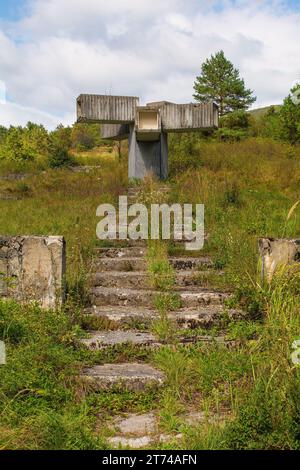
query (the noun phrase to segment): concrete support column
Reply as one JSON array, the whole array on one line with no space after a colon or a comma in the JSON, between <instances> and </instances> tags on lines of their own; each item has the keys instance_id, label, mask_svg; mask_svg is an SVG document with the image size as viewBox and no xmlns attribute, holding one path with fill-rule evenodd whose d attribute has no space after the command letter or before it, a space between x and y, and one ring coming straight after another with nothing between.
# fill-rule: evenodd
<instances>
[{"instance_id":1,"label":"concrete support column","mask_svg":"<svg viewBox=\"0 0 300 470\"><path fill-rule=\"evenodd\" d=\"M133 125L130 127L129 144L129 151L128 172L129 178L143 178L148 173L152 173L162 180L168 177L168 145L167 134L162 132L160 135L159 140L150 141L141 140L137 140L137 134Z\"/></svg>"}]
</instances>

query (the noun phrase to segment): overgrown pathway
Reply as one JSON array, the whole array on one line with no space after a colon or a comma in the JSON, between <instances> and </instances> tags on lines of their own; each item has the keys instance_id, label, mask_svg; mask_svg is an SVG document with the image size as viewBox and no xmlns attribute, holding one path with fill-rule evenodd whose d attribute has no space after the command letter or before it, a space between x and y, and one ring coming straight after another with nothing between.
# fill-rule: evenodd
<instances>
[{"instance_id":1,"label":"overgrown pathway","mask_svg":"<svg viewBox=\"0 0 300 470\"><path fill-rule=\"evenodd\" d=\"M106 324L108 328L99 330L90 330L87 338L82 339L83 344L93 351L130 344L138 348L158 348L168 344L168 335L160 334L160 322L167 321L178 331L193 330L198 333L186 335L182 334L176 337L176 342L186 344L197 341L214 341L226 343L226 338L223 334L213 338L208 334L199 334L199 327L203 329L219 324L223 319L225 310L232 319L240 317L240 312L224 308L224 303L230 294L217 290L203 288L199 283L199 276L205 279L206 274L210 275L214 269L212 261L208 256L169 256L169 262L174 275L174 287L171 294L176 296L175 307L161 311L157 306L158 300L164 294L153 285L149 271L149 259L147 255L147 246L140 241L128 241L120 245L116 243L113 247L97 248L94 263L94 271L91 290L91 307L85 311L90 324ZM135 393L163 387L168 381L167 375L150 363L143 361L135 362L107 363L83 369L84 379L93 391L127 390ZM111 447L123 446L135 448L148 447L158 442L168 442L171 438L159 430L159 423L154 409L146 414L131 414L114 417L111 427L113 436L109 440ZM187 412L184 417L186 423L197 423L206 418L204 412ZM132 201L137 197L135 191L130 194ZM178 434L175 438L180 439L182 435ZM174 340L170 339L172 345Z\"/></svg>"}]
</instances>

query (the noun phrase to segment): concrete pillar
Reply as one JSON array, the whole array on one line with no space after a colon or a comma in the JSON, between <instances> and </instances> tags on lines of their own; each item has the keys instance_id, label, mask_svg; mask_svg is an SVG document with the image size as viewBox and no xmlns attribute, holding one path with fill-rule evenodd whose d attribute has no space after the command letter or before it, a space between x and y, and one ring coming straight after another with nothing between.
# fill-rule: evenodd
<instances>
[{"instance_id":1,"label":"concrete pillar","mask_svg":"<svg viewBox=\"0 0 300 470\"><path fill-rule=\"evenodd\" d=\"M148 173L152 173L162 180L168 177L168 142L166 133L160 133L159 139L153 141L137 140L137 134L133 125L132 127L131 125L129 139L129 151L128 172L129 178L136 178L141 179Z\"/></svg>"}]
</instances>

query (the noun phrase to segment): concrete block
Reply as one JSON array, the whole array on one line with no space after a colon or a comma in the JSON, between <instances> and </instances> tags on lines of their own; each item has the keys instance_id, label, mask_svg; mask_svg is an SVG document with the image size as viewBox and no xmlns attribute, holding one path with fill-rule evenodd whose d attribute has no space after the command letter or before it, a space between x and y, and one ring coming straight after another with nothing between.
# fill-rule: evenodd
<instances>
[{"instance_id":1,"label":"concrete block","mask_svg":"<svg viewBox=\"0 0 300 470\"><path fill-rule=\"evenodd\" d=\"M39 302L43 308L54 308L62 304L65 294L64 283L65 285L66 257L65 242L63 237L57 236L40 237L32 236L24 236L10 237L0 236L0 272L3 273L0 285L0 295L9 298L13 298L19 301L27 301L34 300Z\"/></svg>"},{"instance_id":2,"label":"concrete block","mask_svg":"<svg viewBox=\"0 0 300 470\"><path fill-rule=\"evenodd\" d=\"M276 270L281 267L291 264L300 260L300 239L286 239L264 238L259 239L259 249L261 261L261 270L262 278L270 282Z\"/></svg>"}]
</instances>

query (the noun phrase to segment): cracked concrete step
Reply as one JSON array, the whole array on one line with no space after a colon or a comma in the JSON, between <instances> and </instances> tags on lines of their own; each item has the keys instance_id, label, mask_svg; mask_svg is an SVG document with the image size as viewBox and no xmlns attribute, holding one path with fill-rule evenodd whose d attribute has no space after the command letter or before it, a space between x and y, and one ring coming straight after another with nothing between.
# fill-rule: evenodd
<instances>
[{"instance_id":1,"label":"cracked concrete step","mask_svg":"<svg viewBox=\"0 0 300 470\"><path fill-rule=\"evenodd\" d=\"M169 257L169 261L175 270L191 270L204 267L211 268L213 267L213 263L211 258L207 256L195 257L190 257L186 256L188 257Z\"/></svg>"},{"instance_id":2,"label":"cracked concrete step","mask_svg":"<svg viewBox=\"0 0 300 470\"><path fill-rule=\"evenodd\" d=\"M110 247L96 248L95 251L98 257L119 258L141 257L145 257L147 253L147 249L146 247L138 246L134 246L130 247Z\"/></svg>"},{"instance_id":3,"label":"cracked concrete step","mask_svg":"<svg viewBox=\"0 0 300 470\"><path fill-rule=\"evenodd\" d=\"M140 257L130 257L110 258L99 258L94 260L94 271L146 271L148 266L147 259ZM175 270L192 270L205 267L208 268L214 267L212 261L209 257L170 257L169 260L170 264L174 267Z\"/></svg>"},{"instance_id":4,"label":"cracked concrete step","mask_svg":"<svg viewBox=\"0 0 300 470\"><path fill-rule=\"evenodd\" d=\"M145 271L105 271L101 272L95 273L93 280L93 286L95 287L99 286L106 287L131 288L151 288L151 281L147 272ZM195 286L199 286L199 280L205 280L205 277L211 275L211 270L200 271L196 272L192 270L184 270L176 272L176 284L178 287ZM221 276L224 273L218 272Z\"/></svg>"},{"instance_id":5,"label":"cracked concrete step","mask_svg":"<svg viewBox=\"0 0 300 470\"><path fill-rule=\"evenodd\" d=\"M235 309L225 309L219 305L200 307L196 309L182 309L168 313L168 318L176 322L177 325L182 328L195 328L200 327L207 328L220 325L223 321L225 316L232 320L237 320L241 319L246 315L242 311ZM141 325L150 328L152 321L159 318L159 314L156 310L149 308L118 306L96 306L86 310L85 317L87 321L91 320L104 319L112 323L118 327L134 325Z\"/></svg>"},{"instance_id":6,"label":"cracked concrete step","mask_svg":"<svg viewBox=\"0 0 300 470\"><path fill-rule=\"evenodd\" d=\"M140 257L133 257L111 258L106 258L101 258L95 259L93 264L94 266L94 270L99 271L147 271L147 259Z\"/></svg>"},{"instance_id":7,"label":"cracked concrete step","mask_svg":"<svg viewBox=\"0 0 300 470\"><path fill-rule=\"evenodd\" d=\"M140 306L153 307L155 303L155 300L158 295L162 295L160 292L152 290L115 288L111 287L96 287L92 289L92 294L91 298L93 305L107 305ZM196 307L202 305L220 305L230 296L227 293L210 291L202 289L203 290L191 291L177 291L176 295L180 301L182 307Z\"/></svg>"},{"instance_id":8,"label":"cracked concrete step","mask_svg":"<svg viewBox=\"0 0 300 470\"><path fill-rule=\"evenodd\" d=\"M160 443L173 442L182 439L183 434L179 432L172 435L165 434L161 432L159 415L154 411L142 414L131 413L124 416L117 417L110 423L109 427L114 434L114 436L108 438L108 443L114 447L125 447L135 449L152 446ZM206 412L193 410L177 416L178 421L183 429L189 426L197 426L224 422L230 420L231 416L228 411L214 412Z\"/></svg>"},{"instance_id":9,"label":"cracked concrete step","mask_svg":"<svg viewBox=\"0 0 300 470\"><path fill-rule=\"evenodd\" d=\"M156 388L162 385L165 380L165 376L163 372L154 368L148 364L142 363L123 363L121 364L110 364L98 365L85 369L81 377L88 387L95 391L108 390L114 388L120 388L135 392L143 391L149 388Z\"/></svg>"},{"instance_id":10,"label":"cracked concrete step","mask_svg":"<svg viewBox=\"0 0 300 470\"><path fill-rule=\"evenodd\" d=\"M96 249L99 248L105 248L103 247L110 248L118 248L137 247L147 247L147 240L143 240L139 239L137 240L133 240L128 238L124 240L123 239L115 238L117 239L112 238L114 239L106 239L105 242L105 246L99 245L101 246L96 247Z\"/></svg>"},{"instance_id":11,"label":"cracked concrete step","mask_svg":"<svg viewBox=\"0 0 300 470\"><path fill-rule=\"evenodd\" d=\"M157 348L165 345L168 343L160 341L152 334L148 332L142 332L135 330L128 331L120 330L114 330L112 331L107 330L103 331L90 331L88 338L81 339L80 342L82 344L90 350L99 350L111 347L127 344L147 348L145 347ZM233 346L237 344L237 342L229 339L224 335L215 336L207 335L199 335L195 334L194 336L185 336L181 335L177 339L181 344L185 345L202 342L203 343L214 343L223 344L229 346Z\"/></svg>"},{"instance_id":12,"label":"cracked concrete step","mask_svg":"<svg viewBox=\"0 0 300 470\"><path fill-rule=\"evenodd\" d=\"M148 332L132 331L115 330L111 331L93 331L89 332L89 337L79 340L84 345L89 349L94 350L102 349L109 346L113 346L125 344L130 343L134 345L146 347L147 346L153 346L151 347L159 346L159 342L154 335Z\"/></svg>"}]
</instances>

